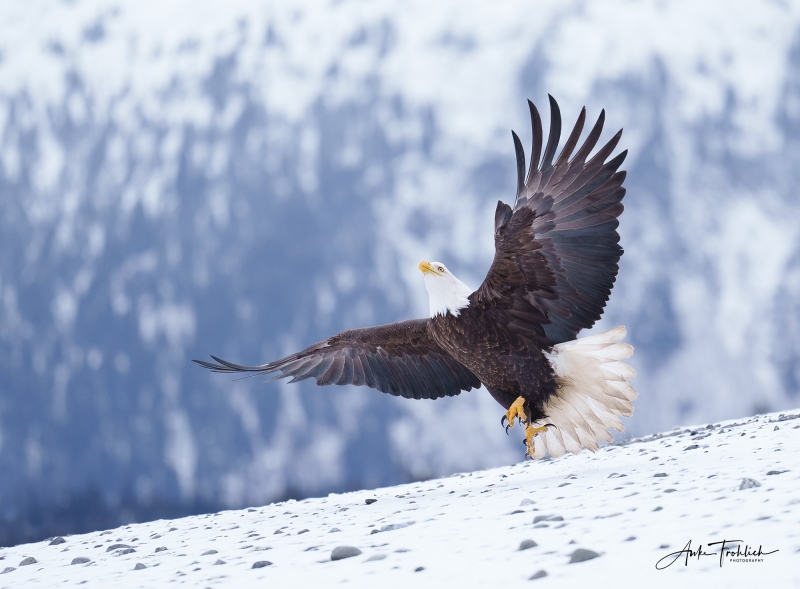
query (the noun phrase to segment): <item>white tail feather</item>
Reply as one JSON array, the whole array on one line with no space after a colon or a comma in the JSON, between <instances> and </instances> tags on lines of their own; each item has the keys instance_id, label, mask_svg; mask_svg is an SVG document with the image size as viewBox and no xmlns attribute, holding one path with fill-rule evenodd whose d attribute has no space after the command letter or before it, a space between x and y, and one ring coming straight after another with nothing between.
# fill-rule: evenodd
<instances>
[{"instance_id":1,"label":"white tail feather","mask_svg":"<svg viewBox=\"0 0 800 589\"><path fill-rule=\"evenodd\" d=\"M558 385L557 393L545 406L546 418L534 423L537 428L549 423L555 425L535 438L534 458L542 458L549 452L554 458L568 451L576 455L584 448L596 452L599 447L598 440L612 441L613 437L608 430L613 429L620 432L625 430L619 417L629 417L633 411L632 401L639 395L627 382L635 376L635 369L620 361L630 357L634 351L632 345L620 342L627 334L625 326L619 326L605 332L557 345L547 356L554 369Z\"/></svg>"}]
</instances>

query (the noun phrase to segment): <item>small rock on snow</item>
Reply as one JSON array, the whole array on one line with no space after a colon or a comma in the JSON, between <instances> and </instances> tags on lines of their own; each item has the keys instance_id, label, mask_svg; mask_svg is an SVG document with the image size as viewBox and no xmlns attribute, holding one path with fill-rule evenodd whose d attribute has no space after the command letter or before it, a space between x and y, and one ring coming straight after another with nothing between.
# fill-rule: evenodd
<instances>
[{"instance_id":1,"label":"small rock on snow","mask_svg":"<svg viewBox=\"0 0 800 589\"><path fill-rule=\"evenodd\" d=\"M63 537L59 536L55 538L49 543L50 546L59 545L65 543L65 539Z\"/></svg>"},{"instance_id":2,"label":"small rock on snow","mask_svg":"<svg viewBox=\"0 0 800 589\"><path fill-rule=\"evenodd\" d=\"M541 516L536 516L533 521L534 525L542 521L563 521L563 516L543 515Z\"/></svg>"},{"instance_id":3,"label":"small rock on snow","mask_svg":"<svg viewBox=\"0 0 800 589\"><path fill-rule=\"evenodd\" d=\"M523 506L533 504L536 502L528 498L525 499L523 499L520 505L521 506Z\"/></svg>"},{"instance_id":4,"label":"small rock on snow","mask_svg":"<svg viewBox=\"0 0 800 589\"><path fill-rule=\"evenodd\" d=\"M220 559L219 559L213 564L216 565L222 565L226 562Z\"/></svg>"},{"instance_id":5,"label":"small rock on snow","mask_svg":"<svg viewBox=\"0 0 800 589\"><path fill-rule=\"evenodd\" d=\"M25 566L37 563L38 561L33 557L27 557L21 561L19 566Z\"/></svg>"},{"instance_id":6,"label":"small rock on snow","mask_svg":"<svg viewBox=\"0 0 800 589\"><path fill-rule=\"evenodd\" d=\"M542 569L535 573L530 577L529 576L529 580L534 580L542 578L547 576L547 572L546 571Z\"/></svg>"},{"instance_id":7,"label":"small rock on snow","mask_svg":"<svg viewBox=\"0 0 800 589\"><path fill-rule=\"evenodd\" d=\"M526 550L537 546L536 542L530 539L526 539L521 542L518 549L520 551Z\"/></svg>"},{"instance_id":8,"label":"small rock on snow","mask_svg":"<svg viewBox=\"0 0 800 589\"><path fill-rule=\"evenodd\" d=\"M414 572L420 572L424 570L424 567L421 566L416 568Z\"/></svg>"},{"instance_id":9,"label":"small rock on snow","mask_svg":"<svg viewBox=\"0 0 800 589\"><path fill-rule=\"evenodd\" d=\"M16 570L15 567L6 567L0 574L6 574Z\"/></svg>"},{"instance_id":10,"label":"small rock on snow","mask_svg":"<svg viewBox=\"0 0 800 589\"><path fill-rule=\"evenodd\" d=\"M747 489L761 486L759 482L754 479L750 478L743 478L740 485L739 490L743 490Z\"/></svg>"},{"instance_id":11,"label":"small rock on snow","mask_svg":"<svg viewBox=\"0 0 800 589\"><path fill-rule=\"evenodd\" d=\"M259 561L257 562L256 562L252 565L252 569L257 569L266 567L272 565L272 562L268 561Z\"/></svg>"},{"instance_id":12,"label":"small rock on snow","mask_svg":"<svg viewBox=\"0 0 800 589\"><path fill-rule=\"evenodd\" d=\"M657 473L652 476L656 477L666 477L668 476L667 473Z\"/></svg>"},{"instance_id":13,"label":"small rock on snow","mask_svg":"<svg viewBox=\"0 0 800 589\"><path fill-rule=\"evenodd\" d=\"M164 551L168 550L167 549L167 547L161 546L162 547L157 547L155 550L156 553Z\"/></svg>"},{"instance_id":14,"label":"small rock on snow","mask_svg":"<svg viewBox=\"0 0 800 589\"><path fill-rule=\"evenodd\" d=\"M148 568L142 563L137 563L134 568L134 570L142 570Z\"/></svg>"},{"instance_id":15,"label":"small rock on snow","mask_svg":"<svg viewBox=\"0 0 800 589\"><path fill-rule=\"evenodd\" d=\"M329 533L340 532L341 530L337 528L334 527L329 530Z\"/></svg>"},{"instance_id":16,"label":"small rock on snow","mask_svg":"<svg viewBox=\"0 0 800 589\"><path fill-rule=\"evenodd\" d=\"M389 524L381 527L379 532L384 532L391 531L404 528L414 524L414 521L409 521L401 523L393 524ZM373 531L376 532L378 531Z\"/></svg>"},{"instance_id":17,"label":"small rock on snow","mask_svg":"<svg viewBox=\"0 0 800 589\"><path fill-rule=\"evenodd\" d=\"M577 563L587 561L596 558L600 556L599 554L591 550L579 548L572 553L570 557L569 564Z\"/></svg>"},{"instance_id":18,"label":"small rock on snow","mask_svg":"<svg viewBox=\"0 0 800 589\"><path fill-rule=\"evenodd\" d=\"M125 549L130 548L130 546L125 544L112 544L112 545L108 547L106 551L109 552L120 549Z\"/></svg>"},{"instance_id":19,"label":"small rock on snow","mask_svg":"<svg viewBox=\"0 0 800 589\"><path fill-rule=\"evenodd\" d=\"M217 550L211 549L206 551L201 555L201 556L217 554L218 552Z\"/></svg>"},{"instance_id":20,"label":"small rock on snow","mask_svg":"<svg viewBox=\"0 0 800 589\"><path fill-rule=\"evenodd\" d=\"M778 475L789 471L787 470L773 470L768 472L767 471L767 475Z\"/></svg>"},{"instance_id":21,"label":"small rock on snow","mask_svg":"<svg viewBox=\"0 0 800 589\"><path fill-rule=\"evenodd\" d=\"M90 559L87 557L76 557L71 561L71 565L84 564L90 562Z\"/></svg>"},{"instance_id":22,"label":"small rock on snow","mask_svg":"<svg viewBox=\"0 0 800 589\"><path fill-rule=\"evenodd\" d=\"M369 498L365 500L365 504L370 505L378 501L376 500L378 499L371 498Z\"/></svg>"},{"instance_id":23,"label":"small rock on snow","mask_svg":"<svg viewBox=\"0 0 800 589\"><path fill-rule=\"evenodd\" d=\"M357 556L361 554L361 550L355 547L349 546L339 546L334 548L331 554L331 561L336 561Z\"/></svg>"}]
</instances>

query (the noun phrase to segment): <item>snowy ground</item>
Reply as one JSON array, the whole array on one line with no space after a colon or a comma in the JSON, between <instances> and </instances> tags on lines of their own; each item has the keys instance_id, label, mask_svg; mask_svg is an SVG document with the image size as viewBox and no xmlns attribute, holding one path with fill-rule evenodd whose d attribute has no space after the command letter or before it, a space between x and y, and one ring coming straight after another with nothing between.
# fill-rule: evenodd
<instances>
[{"instance_id":1,"label":"snowy ground","mask_svg":"<svg viewBox=\"0 0 800 589\"><path fill-rule=\"evenodd\" d=\"M400 486L167 521L158 521L0 550L0 587L56 587L82 584L99 587L163 587L171 584L198 587L246 586L277 587L304 586L397 587L512 586L583 587L596 586L665 587L687 582L716 587L800 587L800 489L800 412L796 411L675 431L604 448L595 455L588 453ZM729 557L720 560L718 547L709 543L737 539L752 549L777 552L760 556L760 562L736 562ZM683 549L690 540L692 549L714 554L677 562L659 571L655 564L666 555ZM352 558L331 561L336 547L355 547L361 552ZM578 563L570 563L582 550L599 555ZM532 540L536 545L520 551L521 543Z\"/></svg>"}]
</instances>

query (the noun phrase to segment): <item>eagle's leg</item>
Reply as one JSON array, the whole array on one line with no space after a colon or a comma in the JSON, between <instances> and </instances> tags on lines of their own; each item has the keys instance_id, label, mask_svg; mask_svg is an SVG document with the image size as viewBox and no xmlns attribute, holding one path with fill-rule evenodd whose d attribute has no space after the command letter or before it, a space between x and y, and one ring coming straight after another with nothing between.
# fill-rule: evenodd
<instances>
[{"instance_id":1,"label":"eagle's leg","mask_svg":"<svg viewBox=\"0 0 800 589\"><path fill-rule=\"evenodd\" d=\"M528 422L524 406L525 404L525 398L520 395L512 404L505 415L501 419L501 426L507 421L506 432L513 427L515 418L518 418L521 423L525 423Z\"/></svg>"},{"instance_id":2,"label":"eagle's leg","mask_svg":"<svg viewBox=\"0 0 800 589\"><path fill-rule=\"evenodd\" d=\"M534 437L540 433L544 432L548 429L548 425L541 427L535 427L531 424L528 424L525 431L526 456L533 457L534 451Z\"/></svg>"}]
</instances>

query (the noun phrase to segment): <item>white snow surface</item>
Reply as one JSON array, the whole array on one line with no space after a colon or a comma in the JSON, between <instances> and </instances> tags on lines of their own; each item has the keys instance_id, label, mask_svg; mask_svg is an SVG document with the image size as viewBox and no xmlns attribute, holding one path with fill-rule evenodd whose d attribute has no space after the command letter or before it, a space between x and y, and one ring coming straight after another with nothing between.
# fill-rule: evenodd
<instances>
[{"instance_id":1,"label":"white snow surface","mask_svg":"<svg viewBox=\"0 0 800 589\"><path fill-rule=\"evenodd\" d=\"M800 469L800 410L702 426L682 428L579 455L515 465L392 487L272 504L264 507L130 525L111 530L67 537L58 545L47 541L0 550L0 588L73 586L84 582L87 587L291 587L456 587L539 586L556 587L623 586L674 587L676 583L718 587L800 587L797 553L800 549ZM760 562L736 562L708 545L725 539L741 541L740 549L763 550ZM691 539L693 549L717 554L678 561L661 571L655 568L660 559L684 548ZM332 562L332 550L341 546L358 547L360 555ZM600 556L582 562L569 563L576 549L592 550ZM537 546L519 550L524 540L533 540ZM744 479L752 479L758 485L742 489ZM89 559L85 564L69 564L78 557ZM33 557L36 563L20 566L24 559ZM539 570L547 574L529 582ZM254 569L256 562L271 563Z\"/></svg>"}]
</instances>

